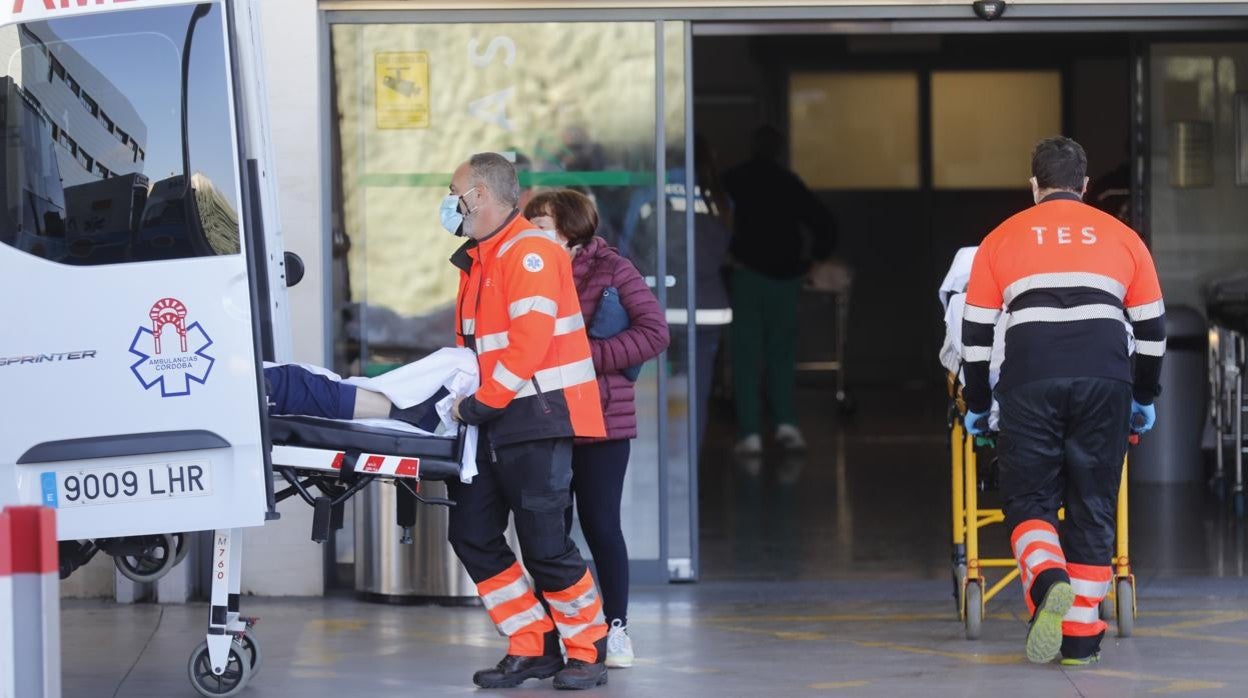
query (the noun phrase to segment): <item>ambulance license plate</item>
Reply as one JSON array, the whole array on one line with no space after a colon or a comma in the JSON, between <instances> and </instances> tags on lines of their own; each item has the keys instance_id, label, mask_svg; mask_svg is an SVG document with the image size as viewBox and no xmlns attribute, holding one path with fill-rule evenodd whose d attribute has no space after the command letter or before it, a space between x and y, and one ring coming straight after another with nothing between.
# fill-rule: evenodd
<instances>
[{"instance_id":1,"label":"ambulance license plate","mask_svg":"<svg viewBox=\"0 0 1248 698\"><path fill-rule=\"evenodd\" d=\"M211 494L212 488L210 462L205 460L154 463L131 466L105 467L80 470L42 473L43 505L63 508L134 501L202 496Z\"/></svg>"}]
</instances>

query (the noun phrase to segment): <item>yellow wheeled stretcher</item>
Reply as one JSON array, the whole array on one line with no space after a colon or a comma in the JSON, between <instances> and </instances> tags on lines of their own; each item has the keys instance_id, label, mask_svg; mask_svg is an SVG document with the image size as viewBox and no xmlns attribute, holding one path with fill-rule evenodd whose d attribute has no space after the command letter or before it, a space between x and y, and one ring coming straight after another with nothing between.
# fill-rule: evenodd
<instances>
[{"instance_id":1,"label":"yellow wheeled stretcher","mask_svg":"<svg viewBox=\"0 0 1248 698\"><path fill-rule=\"evenodd\" d=\"M1003 510L998 508L980 508L979 493L988 487L978 464L977 448L991 448L995 443L991 437L968 437L963 421L966 410L956 376L948 374L948 386L950 398L949 420L950 436L953 552L952 569L954 596L959 617L964 623L967 640L980 638L986 604L1021 575L1014 557L996 558L980 558L979 529L1006 521ZM1135 579L1130 566L1128 526L1128 459L1124 457L1121 483L1117 501L1115 548L1112 564L1114 576L1110 594L1101 603L1100 614L1103 619L1116 618L1119 637L1132 636L1136 613ZM1005 574L990 585L986 572L991 569L1005 570ZM1063 509L1058 512L1058 519L1065 519ZM1139 440L1132 434L1131 444Z\"/></svg>"}]
</instances>

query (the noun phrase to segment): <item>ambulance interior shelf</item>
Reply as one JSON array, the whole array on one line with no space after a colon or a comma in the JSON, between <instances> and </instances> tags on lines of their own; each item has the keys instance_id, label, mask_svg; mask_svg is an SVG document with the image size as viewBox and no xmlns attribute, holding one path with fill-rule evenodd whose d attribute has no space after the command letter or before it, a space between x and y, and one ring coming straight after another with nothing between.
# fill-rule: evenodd
<instances>
[{"instance_id":1,"label":"ambulance interior shelf","mask_svg":"<svg viewBox=\"0 0 1248 698\"><path fill-rule=\"evenodd\" d=\"M374 480L393 480L397 490L397 524L403 531L402 543L411 543L411 530L415 524L415 503L454 506L449 499L421 496L419 485L420 480L448 480L459 476L465 442L465 427L461 425L453 437L434 436L307 416L269 416L273 468L289 485L274 496L278 502L297 495L314 508L311 539L323 543L331 531L342 529L344 503Z\"/></svg>"}]
</instances>

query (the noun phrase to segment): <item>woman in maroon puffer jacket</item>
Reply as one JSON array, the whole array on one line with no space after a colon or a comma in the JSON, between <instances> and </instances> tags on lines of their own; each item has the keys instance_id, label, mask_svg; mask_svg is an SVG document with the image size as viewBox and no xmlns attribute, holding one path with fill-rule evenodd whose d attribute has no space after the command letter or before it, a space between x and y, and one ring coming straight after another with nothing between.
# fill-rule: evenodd
<instances>
[{"instance_id":1,"label":"woman in maroon puffer jacket","mask_svg":"<svg viewBox=\"0 0 1248 698\"><path fill-rule=\"evenodd\" d=\"M608 338L589 338L608 433L605 439L577 441L574 448L572 489L582 529L596 565L603 598L603 609L610 626L607 645L607 667L627 667L633 664L633 649L626 633L629 577L628 554L621 527L620 507L631 439L637 436L634 383L622 372L656 357L669 345L669 332L662 308L634 265L594 233L599 223L595 207L587 197L570 189L537 193L525 207L524 217L543 229L553 230L570 250L574 278L586 327L592 327L596 311L609 288L617 289L619 302L628 317L628 328ZM573 509L569 505L566 518L570 529Z\"/></svg>"}]
</instances>

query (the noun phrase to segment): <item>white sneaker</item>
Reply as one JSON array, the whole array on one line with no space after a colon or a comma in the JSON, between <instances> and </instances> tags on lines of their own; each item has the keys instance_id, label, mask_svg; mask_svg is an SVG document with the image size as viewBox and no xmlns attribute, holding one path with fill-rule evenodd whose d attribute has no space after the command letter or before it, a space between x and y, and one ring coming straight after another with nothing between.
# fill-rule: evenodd
<instances>
[{"instance_id":1,"label":"white sneaker","mask_svg":"<svg viewBox=\"0 0 1248 698\"><path fill-rule=\"evenodd\" d=\"M758 455L762 453L762 446L761 435L756 434L750 434L740 439L734 447L734 454L740 456Z\"/></svg>"},{"instance_id":2,"label":"white sneaker","mask_svg":"<svg viewBox=\"0 0 1248 698\"><path fill-rule=\"evenodd\" d=\"M788 450L793 451L801 451L806 449L806 444L799 429L795 426L790 424L782 424L777 427L775 437L778 443Z\"/></svg>"},{"instance_id":3,"label":"white sneaker","mask_svg":"<svg viewBox=\"0 0 1248 698\"><path fill-rule=\"evenodd\" d=\"M627 627L618 619L614 619L611 624L607 639L607 653L606 666L610 668L628 668L634 665L634 654L631 641L627 633Z\"/></svg>"}]
</instances>

